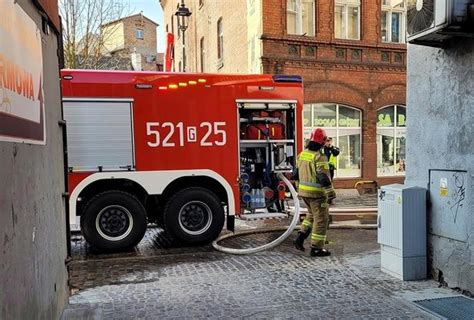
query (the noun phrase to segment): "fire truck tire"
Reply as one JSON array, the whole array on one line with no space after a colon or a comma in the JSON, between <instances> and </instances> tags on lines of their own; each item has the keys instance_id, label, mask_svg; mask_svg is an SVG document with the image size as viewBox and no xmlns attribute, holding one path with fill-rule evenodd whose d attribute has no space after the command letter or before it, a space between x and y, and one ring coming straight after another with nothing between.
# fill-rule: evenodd
<instances>
[{"instance_id":1,"label":"fire truck tire","mask_svg":"<svg viewBox=\"0 0 474 320\"><path fill-rule=\"evenodd\" d=\"M101 193L92 198L85 206L81 219L81 230L84 237L90 245L96 248L104 250L119 250L129 248L138 244L143 237L146 231L147 223L146 210L138 199L131 194L116 190Z\"/></svg>"},{"instance_id":2,"label":"fire truck tire","mask_svg":"<svg viewBox=\"0 0 474 320\"><path fill-rule=\"evenodd\" d=\"M224 209L218 197L211 191L207 189L199 187L191 187L180 191L170 198L165 207L163 215L164 228L174 241L188 245L200 245L207 244L216 239L222 230L224 224L225 216Z\"/></svg>"}]
</instances>

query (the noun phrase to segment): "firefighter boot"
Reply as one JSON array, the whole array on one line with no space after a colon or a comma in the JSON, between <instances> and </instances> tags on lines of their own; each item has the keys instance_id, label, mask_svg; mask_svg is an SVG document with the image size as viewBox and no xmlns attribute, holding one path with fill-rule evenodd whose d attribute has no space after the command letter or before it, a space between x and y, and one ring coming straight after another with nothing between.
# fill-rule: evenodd
<instances>
[{"instance_id":1,"label":"firefighter boot","mask_svg":"<svg viewBox=\"0 0 474 320\"><path fill-rule=\"evenodd\" d=\"M315 257L321 257L328 256L332 253L326 249L322 248L311 248L310 256Z\"/></svg>"},{"instance_id":2,"label":"firefighter boot","mask_svg":"<svg viewBox=\"0 0 474 320\"><path fill-rule=\"evenodd\" d=\"M305 250L305 249L303 245L305 240L309 235L311 231L309 228L308 230L304 231L299 231L298 234L297 238L293 241L293 243L296 249L304 252Z\"/></svg>"}]
</instances>

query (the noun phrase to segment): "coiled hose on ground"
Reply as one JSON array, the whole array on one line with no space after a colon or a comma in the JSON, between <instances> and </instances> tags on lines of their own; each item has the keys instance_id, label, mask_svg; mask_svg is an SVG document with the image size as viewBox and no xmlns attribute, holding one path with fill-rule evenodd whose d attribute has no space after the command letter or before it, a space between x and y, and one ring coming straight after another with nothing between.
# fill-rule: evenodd
<instances>
[{"instance_id":1,"label":"coiled hose on ground","mask_svg":"<svg viewBox=\"0 0 474 320\"><path fill-rule=\"evenodd\" d=\"M225 235L220 237L213 242L212 245L216 250L227 253L239 255L251 254L259 252L270 249L280 244L290 236L297 226L299 221L300 211L300 207L297 193L290 181L286 178L283 174L279 173L278 176L287 186L289 190L294 201L294 205L295 211L292 221L288 227L280 227L269 229L247 231L234 233ZM286 230L281 236L274 240L264 245L258 247L241 249L225 247L218 244L221 241L229 238L246 235L259 233L270 232L282 231Z\"/></svg>"}]
</instances>

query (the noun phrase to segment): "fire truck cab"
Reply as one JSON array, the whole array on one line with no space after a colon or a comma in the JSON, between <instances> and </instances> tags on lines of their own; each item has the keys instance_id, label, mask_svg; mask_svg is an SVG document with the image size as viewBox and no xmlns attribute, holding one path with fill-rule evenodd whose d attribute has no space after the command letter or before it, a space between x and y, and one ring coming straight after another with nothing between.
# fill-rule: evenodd
<instances>
[{"instance_id":1,"label":"fire truck cab","mask_svg":"<svg viewBox=\"0 0 474 320\"><path fill-rule=\"evenodd\" d=\"M134 246L143 238L148 222L158 223L174 240L190 245L210 243L219 235L226 223L228 230L233 230L235 217L245 218L282 215L285 191L277 177L277 172L291 172L295 164L296 155L300 150L303 91L301 78L296 76L273 75L237 75L77 70L62 70L61 77L64 116L67 132L69 211L71 224L79 224L83 235L89 244L99 249L116 250Z\"/></svg>"}]
</instances>

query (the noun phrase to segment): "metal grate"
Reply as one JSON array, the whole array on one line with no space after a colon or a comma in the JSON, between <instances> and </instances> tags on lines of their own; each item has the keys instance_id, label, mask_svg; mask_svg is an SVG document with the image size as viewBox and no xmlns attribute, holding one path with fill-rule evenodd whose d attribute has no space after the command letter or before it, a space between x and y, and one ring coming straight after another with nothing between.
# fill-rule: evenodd
<instances>
[{"instance_id":1,"label":"metal grate","mask_svg":"<svg viewBox=\"0 0 474 320\"><path fill-rule=\"evenodd\" d=\"M435 313L447 319L460 320L470 320L474 319L474 300L472 299L461 296L456 297L440 298L434 299L430 299L415 301L415 303L428 311Z\"/></svg>"}]
</instances>

